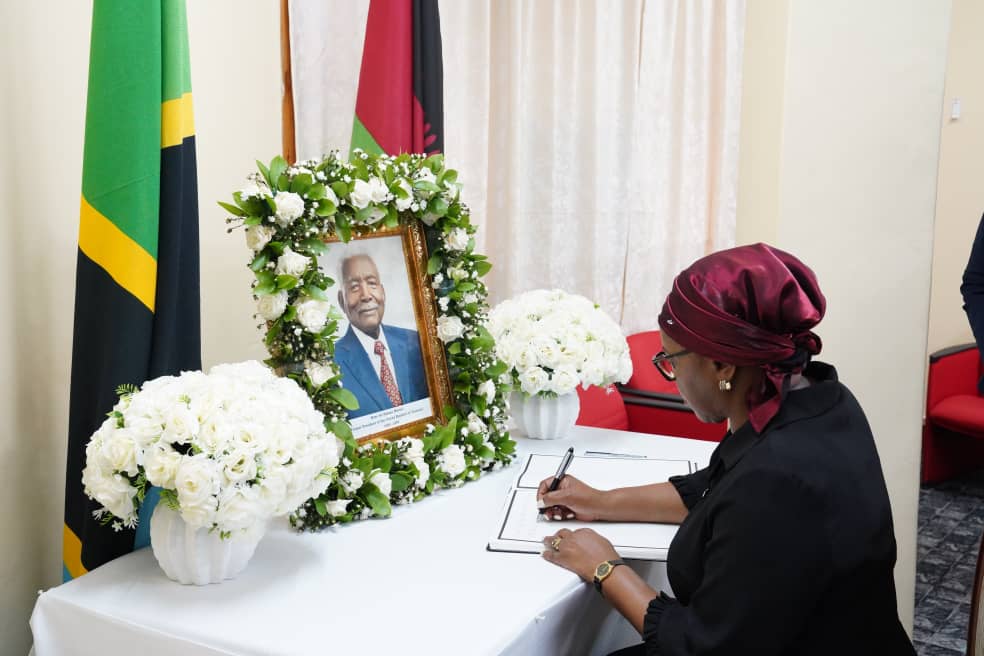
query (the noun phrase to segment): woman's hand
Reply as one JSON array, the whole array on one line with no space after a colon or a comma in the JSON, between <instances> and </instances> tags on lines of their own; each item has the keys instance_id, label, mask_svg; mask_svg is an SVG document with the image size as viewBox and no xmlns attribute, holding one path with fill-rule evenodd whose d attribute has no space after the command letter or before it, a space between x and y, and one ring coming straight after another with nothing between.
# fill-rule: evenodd
<instances>
[{"instance_id":1,"label":"woman's hand","mask_svg":"<svg viewBox=\"0 0 984 656\"><path fill-rule=\"evenodd\" d=\"M543 541L546 548L542 554L544 559L571 571L587 582L593 581L595 569L602 562L620 557L609 541L591 529L582 528L575 531L562 529L555 534L545 537Z\"/></svg>"},{"instance_id":2,"label":"woman's hand","mask_svg":"<svg viewBox=\"0 0 984 656\"><path fill-rule=\"evenodd\" d=\"M595 521L604 519L603 492L589 486L572 476L565 476L561 479L558 489L552 493L547 491L554 477L544 479L539 485L537 498L542 507L548 508L543 514L549 519L558 520L566 520Z\"/></svg>"}]
</instances>

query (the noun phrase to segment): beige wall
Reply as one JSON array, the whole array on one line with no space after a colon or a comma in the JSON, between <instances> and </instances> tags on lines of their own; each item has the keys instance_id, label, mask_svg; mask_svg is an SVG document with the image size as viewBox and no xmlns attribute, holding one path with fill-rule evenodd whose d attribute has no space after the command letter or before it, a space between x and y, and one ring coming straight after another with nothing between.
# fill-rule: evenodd
<instances>
[{"instance_id":1,"label":"beige wall","mask_svg":"<svg viewBox=\"0 0 984 656\"><path fill-rule=\"evenodd\" d=\"M64 475L85 99L91 3L62 3L57 12L40 12L28 3L1 3L3 24L12 27L1 42L0 82L15 84L16 94L4 87L0 118L4 148L0 157L0 197L5 199L0 259L7 297L4 319L0 323L0 376L5 383L0 412L0 531L0 653L25 654L31 641L27 621L38 589L60 583ZM203 353L205 364L265 356L252 316L246 248L240 234L226 235L222 211L214 204L240 186L256 159L269 159L280 150L278 3L257 3L246 12L236 0L188 2L194 98L198 140L202 283Z\"/></svg>"},{"instance_id":2,"label":"beige wall","mask_svg":"<svg viewBox=\"0 0 984 656\"><path fill-rule=\"evenodd\" d=\"M981 67L984 60L984 3L980 0L953 0L953 12L943 109L933 251L933 264L928 347L929 352L974 340L963 308L959 288L976 230L984 209L984 185L981 174L984 155L984 86ZM956 98L961 99L961 117L956 120L950 119L952 102Z\"/></svg>"},{"instance_id":3,"label":"beige wall","mask_svg":"<svg viewBox=\"0 0 984 656\"><path fill-rule=\"evenodd\" d=\"M828 300L828 314L818 331L825 342L823 358L837 364L842 379L854 392L865 409L874 432L892 502L900 554L896 572L900 615L911 632L913 607L918 474L939 133L950 3L888 0L862 2L844 1L773 0L749 3L746 27L746 74L756 83L757 96L745 98L743 124L758 132L751 138L743 137L739 172L738 235L741 242L769 239L802 257L817 273ZM786 53L781 67L763 55L769 50ZM754 120L758 112L783 118L773 123ZM777 15L786 14L785 33Z\"/></svg>"}]
</instances>

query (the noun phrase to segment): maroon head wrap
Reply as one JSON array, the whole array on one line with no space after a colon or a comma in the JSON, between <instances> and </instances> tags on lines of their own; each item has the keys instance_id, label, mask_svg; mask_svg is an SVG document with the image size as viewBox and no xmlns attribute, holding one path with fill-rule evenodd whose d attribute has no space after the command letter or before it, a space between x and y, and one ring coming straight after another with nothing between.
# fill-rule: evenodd
<instances>
[{"instance_id":1,"label":"maroon head wrap","mask_svg":"<svg viewBox=\"0 0 984 656\"><path fill-rule=\"evenodd\" d=\"M812 271L793 255L760 243L717 252L698 260L678 275L659 315L659 323L662 331L686 349L721 362L737 365L758 365L765 373L763 387L749 394L750 423L759 433L778 411L789 385L790 374L801 372L812 356L821 352L821 339L810 330L824 317L825 301Z\"/></svg>"}]
</instances>

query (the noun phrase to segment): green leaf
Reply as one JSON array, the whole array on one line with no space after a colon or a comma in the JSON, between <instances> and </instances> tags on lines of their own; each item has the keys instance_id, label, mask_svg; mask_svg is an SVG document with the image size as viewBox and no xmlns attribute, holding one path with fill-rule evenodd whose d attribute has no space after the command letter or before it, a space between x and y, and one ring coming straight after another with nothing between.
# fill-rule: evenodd
<instances>
[{"instance_id":1,"label":"green leaf","mask_svg":"<svg viewBox=\"0 0 984 656\"><path fill-rule=\"evenodd\" d=\"M336 204L327 199L320 199L318 202L315 212L318 216L326 217L335 214L337 210Z\"/></svg>"},{"instance_id":2,"label":"green leaf","mask_svg":"<svg viewBox=\"0 0 984 656\"><path fill-rule=\"evenodd\" d=\"M446 169L437 177L437 181L439 185L450 184L456 182L458 176L458 172L453 169Z\"/></svg>"},{"instance_id":3,"label":"green leaf","mask_svg":"<svg viewBox=\"0 0 984 656\"><path fill-rule=\"evenodd\" d=\"M492 264L486 261L478 261L474 263L474 267L479 277L485 276L492 268Z\"/></svg>"},{"instance_id":4,"label":"green leaf","mask_svg":"<svg viewBox=\"0 0 984 656\"><path fill-rule=\"evenodd\" d=\"M273 273L267 270L262 270L255 273L258 283L253 289L253 293L258 296L268 295L274 293L276 290L276 282Z\"/></svg>"},{"instance_id":5,"label":"green leaf","mask_svg":"<svg viewBox=\"0 0 984 656\"><path fill-rule=\"evenodd\" d=\"M261 162L257 159L256 162L257 166L267 183L272 189L273 186L273 179L270 174L270 170Z\"/></svg>"},{"instance_id":6,"label":"green leaf","mask_svg":"<svg viewBox=\"0 0 984 656\"><path fill-rule=\"evenodd\" d=\"M439 441L440 437L436 431L428 435L424 435L422 438L423 446L423 451L426 453L433 451Z\"/></svg>"},{"instance_id":7,"label":"green leaf","mask_svg":"<svg viewBox=\"0 0 984 656\"><path fill-rule=\"evenodd\" d=\"M306 173L303 173L296 176L291 180L289 189L291 192L303 195L309 190L313 183L313 179L311 175Z\"/></svg>"},{"instance_id":8,"label":"green leaf","mask_svg":"<svg viewBox=\"0 0 984 656\"><path fill-rule=\"evenodd\" d=\"M291 275L283 274L276 277L276 284L277 290L293 289L297 284L297 278Z\"/></svg>"},{"instance_id":9,"label":"green leaf","mask_svg":"<svg viewBox=\"0 0 984 656\"><path fill-rule=\"evenodd\" d=\"M460 342L454 342L448 346L448 352L453 355L460 353L462 348Z\"/></svg>"},{"instance_id":10,"label":"green leaf","mask_svg":"<svg viewBox=\"0 0 984 656\"><path fill-rule=\"evenodd\" d=\"M444 158L442 154L438 153L430 156L424 161L424 165L431 169L435 173L440 170L444 167Z\"/></svg>"},{"instance_id":11,"label":"green leaf","mask_svg":"<svg viewBox=\"0 0 984 656\"><path fill-rule=\"evenodd\" d=\"M392 459L389 454L382 452L378 452L373 455L373 468L378 469L385 472L389 472L392 467Z\"/></svg>"},{"instance_id":12,"label":"green leaf","mask_svg":"<svg viewBox=\"0 0 984 656\"><path fill-rule=\"evenodd\" d=\"M284 253L286 245L280 241L271 241L267 246L278 258Z\"/></svg>"},{"instance_id":13,"label":"green leaf","mask_svg":"<svg viewBox=\"0 0 984 656\"><path fill-rule=\"evenodd\" d=\"M332 183L331 183L330 187L338 198L346 197L349 193L349 185L342 181L337 181Z\"/></svg>"},{"instance_id":14,"label":"green leaf","mask_svg":"<svg viewBox=\"0 0 984 656\"><path fill-rule=\"evenodd\" d=\"M319 516L324 517L327 515L327 508L325 502L319 497L315 499L315 504L316 510Z\"/></svg>"},{"instance_id":15,"label":"green leaf","mask_svg":"<svg viewBox=\"0 0 984 656\"><path fill-rule=\"evenodd\" d=\"M272 189L275 185L272 183L277 180L279 188L279 181L281 177L287 169L287 164L283 157L278 155L271 162L269 170L269 180Z\"/></svg>"},{"instance_id":16,"label":"green leaf","mask_svg":"<svg viewBox=\"0 0 984 656\"><path fill-rule=\"evenodd\" d=\"M435 253L428 259L427 270L428 275L434 275L440 271L443 261L440 254Z\"/></svg>"},{"instance_id":17,"label":"green leaf","mask_svg":"<svg viewBox=\"0 0 984 656\"><path fill-rule=\"evenodd\" d=\"M418 180L413 183L413 187L419 190L428 191L432 193L436 193L440 192L440 188L434 183L426 180Z\"/></svg>"},{"instance_id":18,"label":"green leaf","mask_svg":"<svg viewBox=\"0 0 984 656\"><path fill-rule=\"evenodd\" d=\"M385 227L390 228L396 228L399 224L399 217L395 207L391 205L388 207L386 216L384 222Z\"/></svg>"},{"instance_id":19,"label":"green leaf","mask_svg":"<svg viewBox=\"0 0 984 656\"><path fill-rule=\"evenodd\" d=\"M288 305L282 317L285 322L293 321L296 317L297 313L297 309L295 305Z\"/></svg>"},{"instance_id":20,"label":"green leaf","mask_svg":"<svg viewBox=\"0 0 984 656\"><path fill-rule=\"evenodd\" d=\"M449 207L447 202L441 196L434 196L428 204L429 211L438 217L442 217L446 215Z\"/></svg>"},{"instance_id":21,"label":"green leaf","mask_svg":"<svg viewBox=\"0 0 984 656\"><path fill-rule=\"evenodd\" d=\"M389 500L375 485L368 483L364 487L366 500L376 515L383 517L387 517L391 514L392 510Z\"/></svg>"},{"instance_id":22,"label":"green leaf","mask_svg":"<svg viewBox=\"0 0 984 656\"><path fill-rule=\"evenodd\" d=\"M301 242L299 245L307 254L314 255L320 255L328 251L328 247L326 243L319 239L314 238L310 238Z\"/></svg>"},{"instance_id":23,"label":"green leaf","mask_svg":"<svg viewBox=\"0 0 984 656\"><path fill-rule=\"evenodd\" d=\"M327 291L315 285L308 285L303 289L306 295L314 299L321 301L329 301L329 297Z\"/></svg>"},{"instance_id":24,"label":"green leaf","mask_svg":"<svg viewBox=\"0 0 984 656\"><path fill-rule=\"evenodd\" d=\"M262 224L263 217L261 216L249 216L244 219L244 226L253 226Z\"/></svg>"},{"instance_id":25,"label":"green leaf","mask_svg":"<svg viewBox=\"0 0 984 656\"><path fill-rule=\"evenodd\" d=\"M367 205L366 207L356 210L355 214L355 218L357 222L367 222L372 216L376 208L372 205Z\"/></svg>"},{"instance_id":26,"label":"green leaf","mask_svg":"<svg viewBox=\"0 0 984 656\"><path fill-rule=\"evenodd\" d=\"M328 394L346 410L354 410L359 408L359 404L357 399L352 392L344 388L337 388L329 390Z\"/></svg>"},{"instance_id":27,"label":"green leaf","mask_svg":"<svg viewBox=\"0 0 984 656\"><path fill-rule=\"evenodd\" d=\"M283 322L278 318L271 326L266 335L265 340L266 346L271 346L280 334L282 330Z\"/></svg>"},{"instance_id":28,"label":"green leaf","mask_svg":"<svg viewBox=\"0 0 984 656\"><path fill-rule=\"evenodd\" d=\"M505 362L500 360L486 368L484 372L488 378L496 378L506 372L509 367Z\"/></svg>"},{"instance_id":29,"label":"green leaf","mask_svg":"<svg viewBox=\"0 0 984 656\"><path fill-rule=\"evenodd\" d=\"M413 482L414 479L410 476L401 472L391 472L390 476L392 483L392 492L401 492L409 488Z\"/></svg>"},{"instance_id":30,"label":"green leaf","mask_svg":"<svg viewBox=\"0 0 984 656\"><path fill-rule=\"evenodd\" d=\"M326 194L326 188L324 184L320 183L314 183L306 190L306 195L308 199L317 201L325 198Z\"/></svg>"},{"instance_id":31,"label":"green leaf","mask_svg":"<svg viewBox=\"0 0 984 656\"><path fill-rule=\"evenodd\" d=\"M250 264L249 267L252 271L257 272L263 270L269 261L269 257L263 253L259 253L253 260Z\"/></svg>"},{"instance_id":32,"label":"green leaf","mask_svg":"<svg viewBox=\"0 0 984 656\"><path fill-rule=\"evenodd\" d=\"M245 217L248 213L246 211L234 205L227 203L219 201L218 204L224 209L230 213L236 216L241 217Z\"/></svg>"},{"instance_id":33,"label":"green leaf","mask_svg":"<svg viewBox=\"0 0 984 656\"><path fill-rule=\"evenodd\" d=\"M354 444L354 437L352 433L350 425L345 421L339 421L331 424L329 430L335 434L340 439L346 442L352 441Z\"/></svg>"}]
</instances>

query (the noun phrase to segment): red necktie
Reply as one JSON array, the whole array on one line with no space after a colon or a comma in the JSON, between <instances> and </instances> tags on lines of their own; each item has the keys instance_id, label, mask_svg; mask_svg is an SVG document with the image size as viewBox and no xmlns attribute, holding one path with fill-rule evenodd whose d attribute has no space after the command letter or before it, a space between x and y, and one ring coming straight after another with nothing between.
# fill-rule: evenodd
<instances>
[{"instance_id":1,"label":"red necktie","mask_svg":"<svg viewBox=\"0 0 984 656\"><path fill-rule=\"evenodd\" d=\"M380 341L376 341L374 347L374 353L379 356L381 361L380 370L380 379L384 389L394 408L403 404L402 398L392 372L389 367L387 360L384 356L385 350L384 344Z\"/></svg>"}]
</instances>

